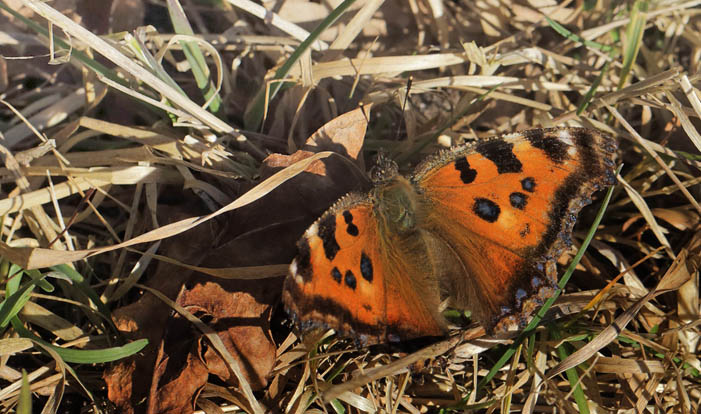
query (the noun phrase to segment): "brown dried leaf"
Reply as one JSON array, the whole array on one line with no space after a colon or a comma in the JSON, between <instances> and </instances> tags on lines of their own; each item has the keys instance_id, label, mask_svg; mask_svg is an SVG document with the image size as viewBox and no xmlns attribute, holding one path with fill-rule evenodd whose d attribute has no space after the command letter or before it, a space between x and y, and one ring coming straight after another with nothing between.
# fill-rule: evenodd
<instances>
[{"instance_id":1,"label":"brown dried leaf","mask_svg":"<svg viewBox=\"0 0 701 414\"><path fill-rule=\"evenodd\" d=\"M301 149L291 155L273 154L264 160L261 174L264 178L271 174L271 170L286 167L300 160L307 158L313 154L323 151L332 151L356 161L359 168L363 168L363 161L358 156L363 145L371 106L367 105L341 115L330 121L320 128L309 137ZM318 164L323 164L321 159L308 167L305 171L325 176L325 168Z\"/></svg>"},{"instance_id":2,"label":"brown dried leaf","mask_svg":"<svg viewBox=\"0 0 701 414\"><path fill-rule=\"evenodd\" d=\"M195 277L190 283L193 287L184 291L177 300L179 304L200 317L206 316L209 326L216 331L231 354L238 362L248 382L253 389L263 389L267 384L267 376L273 367L275 356L275 346L272 341L269 326L269 318L273 305L279 300L280 290L282 283L280 278L247 281L239 280L212 280L208 277ZM200 350L203 361L209 373L219 376L223 381L234 384L236 380L224 362L213 348L200 340Z\"/></svg>"},{"instance_id":3,"label":"brown dried leaf","mask_svg":"<svg viewBox=\"0 0 701 414\"><path fill-rule=\"evenodd\" d=\"M108 398L117 408L121 413L130 414L135 411L130 401L130 397L133 391L134 382L133 377L136 366L136 362L132 360L122 362L105 371L103 378L107 385L107 393Z\"/></svg>"},{"instance_id":4,"label":"brown dried leaf","mask_svg":"<svg viewBox=\"0 0 701 414\"><path fill-rule=\"evenodd\" d=\"M159 379L158 388L148 399L148 413L175 414L193 412L196 399L206 383L208 375L207 367L199 357L198 352L186 352L172 350L173 359L165 355L155 370L153 380ZM173 364L177 368L182 368L172 377L166 376L166 371L170 369ZM173 363L172 359L178 362L185 355L185 362L181 364ZM167 381L164 385L160 384Z\"/></svg>"}]
</instances>

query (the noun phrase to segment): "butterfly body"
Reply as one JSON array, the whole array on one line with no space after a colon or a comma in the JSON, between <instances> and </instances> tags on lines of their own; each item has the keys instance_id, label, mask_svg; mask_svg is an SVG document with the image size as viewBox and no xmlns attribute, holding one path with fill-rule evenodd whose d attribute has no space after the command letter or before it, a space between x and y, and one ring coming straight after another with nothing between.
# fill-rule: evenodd
<instances>
[{"instance_id":1,"label":"butterfly body","mask_svg":"<svg viewBox=\"0 0 701 414\"><path fill-rule=\"evenodd\" d=\"M574 127L527 131L455 147L428 158L408 177L395 174L384 178L367 194L352 193L341 199L307 230L298 243L298 255L292 263L283 291L283 300L288 310L302 329L317 327L333 328L366 344L445 334L448 325L438 309L447 298L454 307L470 310L474 318L490 332L523 325L536 308L555 292L557 277L556 260L567 246L576 215L594 191L613 182L615 142L608 137L589 130Z\"/></svg>"},{"instance_id":2,"label":"butterfly body","mask_svg":"<svg viewBox=\"0 0 701 414\"><path fill-rule=\"evenodd\" d=\"M370 197L373 201L373 214L381 229L381 234L406 234L416 230L417 222L419 218L421 211L419 211L419 199L415 189L407 179L398 175L396 175L384 184L374 189L371 193Z\"/></svg>"}]
</instances>

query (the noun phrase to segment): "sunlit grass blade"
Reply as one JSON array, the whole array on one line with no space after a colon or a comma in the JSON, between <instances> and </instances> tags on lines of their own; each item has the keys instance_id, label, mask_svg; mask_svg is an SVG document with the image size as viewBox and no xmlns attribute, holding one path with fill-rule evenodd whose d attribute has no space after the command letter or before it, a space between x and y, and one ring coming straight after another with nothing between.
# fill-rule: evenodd
<instances>
[{"instance_id":1,"label":"sunlit grass blade","mask_svg":"<svg viewBox=\"0 0 701 414\"><path fill-rule=\"evenodd\" d=\"M16 414L32 414L32 408L31 391L26 370L22 368L22 378L20 391Z\"/></svg>"},{"instance_id":2,"label":"sunlit grass blade","mask_svg":"<svg viewBox=\"0 0 701 414\"><path fill-rule=\"evenodd\" d=\"M180 86L166 71L158 61L154 57L139 38L135 37L130 34L125 34L124 41L136 58L140 60L143 66L147 68L152 73L182 95L186 95L184 90Z\"/></svg>"},{"instance_id":3,"label":"sunlit grass blade","mask_svg":"<svg viewBox=\"0 0 701 414\"><path fill-rule=\"evenodd\" d=\"M139 352L148 345L148 339L142 339L133 341L122 346L99 349L73 349L58 347L47 342L37 336L25 328L19 318L14 317L11 321L13 327L20 336L31 339L51 349L65 361L71 363L88 364L112 362L135 354Z\"/></svg>"}]
</instances>

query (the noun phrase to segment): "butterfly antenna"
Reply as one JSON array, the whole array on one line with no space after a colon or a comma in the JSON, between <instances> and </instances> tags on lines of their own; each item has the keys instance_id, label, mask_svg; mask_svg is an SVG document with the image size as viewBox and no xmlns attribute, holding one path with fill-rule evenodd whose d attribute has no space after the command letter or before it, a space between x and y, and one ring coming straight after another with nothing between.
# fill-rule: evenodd
<instances>
[{"instance_id":1,"label":"butterfly antenna","mask_svg":"<svg viewBox=\"0 0 701 414\"><path fill-rule=\"evenodd\" d=\"M359 105L360 108L363 116L365 119L366 124L369 124L370 120L368 115L369 109L372 105L367 106L362 102L360 102Z\"/></svg>"},{"instance_id":2,"label":"butterfly antenna","mask_svg":"<svg viewBox=\"0 0 701 414\"><path fill-rule=\"evenodd\" d=\"M409 76L408 80L407 81L406 92L404 100L402 104L402 108L401 113L404 115L406 108L409 96L410 91L413 81L413 76ZM395 138L396 139L398 140L400 135L401 127L401 122L400 122L397 127ZM406 119L403 117L402 115L402 120Z\"/></svg>"}]
</instances>

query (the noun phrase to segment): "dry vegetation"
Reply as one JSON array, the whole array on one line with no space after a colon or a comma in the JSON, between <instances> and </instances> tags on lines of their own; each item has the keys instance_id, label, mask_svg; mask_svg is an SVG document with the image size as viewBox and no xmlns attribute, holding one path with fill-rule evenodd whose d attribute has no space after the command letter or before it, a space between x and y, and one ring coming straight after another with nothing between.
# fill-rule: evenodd
<instances>
[{"instance_id":1,"label":"dry vegetation","mask_svg":"<svg viewBox=\"0 0 701 414\"><path fill-rule=\"evenodd\" d=\"M2 54L0 61L2 182L1 213L0 406L3 411L32 412L290 412L422 412L475 410L481 412L697 413L701 410L699 272L701 260L701 134L701 1L553 1L549 0L266 2L267 11L249 0L52 1L10 0L0 2ZM279 305L281 281L299 235L333 200L362 183L351 164L367 169L376 150L383 148L406 170L441 144L462 142L513 130L562 125L587 126L615 136L623 169L599 226L595 225L604 192L583 212L574 233L574 247L559 261L570 282L538 328L518 337L485 338L479 329L456 329L451 337L440 342L362 349L329 333L307 335L299 342ZM321 134L352 160L309 165L321 147ZM573 273L565 271L592 228L597 232ZM369 125L361 111L351 112L361 104L371 112Z\"/></svg>"}]
</instances>

